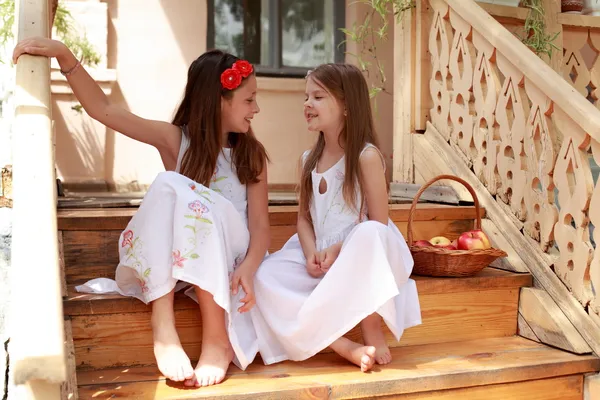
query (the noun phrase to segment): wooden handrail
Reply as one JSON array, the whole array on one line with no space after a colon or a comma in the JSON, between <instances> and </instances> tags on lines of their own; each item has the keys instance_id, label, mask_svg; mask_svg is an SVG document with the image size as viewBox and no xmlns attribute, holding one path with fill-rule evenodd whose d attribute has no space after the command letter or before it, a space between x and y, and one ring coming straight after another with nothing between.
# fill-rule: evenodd
<instances>
[{"instance_id":1,"label":"wooden handrail","mask_svg":"<svg viewBox=\"0 0 600 400\"><path fill-rule=\"evenodd\" d=\"M51 112L50 77L50 63L46 57L20 56L16 69L16 107L13 140L13 184L14 214L12 252L12 267L13 271L11 335L10 350L13 377L16 385L21 385L30 398L41 399L60 398L60 385L66 378L62 300L57 234L55 166ZM18 24L18 41L34 36L48 37L50 32L48 0L16 0L16 20Z\"/></svg>"},{"instance_id":2,"label":"wooden handrail","mask_svg":"<svg viewBox=\"0 0 600 400\"><path fill-rule=\"evenodd\" d=\"M443 0L464 20L480 33L485 35L486 40L500 53L505 57L529 80L575 121L596 141L600 141L600 112L561 76L531 51L525 51L525 45L509 31L505 28L473 0Z\"/></svg>"}]
</instances>

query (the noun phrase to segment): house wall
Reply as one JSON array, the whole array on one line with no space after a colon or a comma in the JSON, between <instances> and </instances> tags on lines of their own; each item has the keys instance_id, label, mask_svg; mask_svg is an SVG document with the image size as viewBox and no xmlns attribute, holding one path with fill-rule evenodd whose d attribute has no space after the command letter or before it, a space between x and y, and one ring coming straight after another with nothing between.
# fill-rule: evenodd
<instances>
[{"instance_id":1,"label":"house wall","mask_svg":"<svg viewBox=\"0 0 600 400\"><path fill-rule=\"evenodd\" d=\"M145 118L167 121L171 119L183 93L188 65L206 50L206 33L207 27L206 0L74 0L67 2L79 24L79 29L85 29L87 36L107 50L102 65L92 74L101 84L111 101L121 104L130 111ZM124 191L143 190L163 168L157 151L150 146L136 142L103 126L85 114L72 109L78 103L59 73L55 73L53 83L54 116L56 129L57 173L68 187L94 184L97 189L108 187ZM304 78L258 78L259 91L258 101L262 111L253 120L253 129L268 151L272 162L269 168L269 184L295 184L297 159L314 142L315 134L307 132L302 111L304 96ZM391 172L392 132L392 95L383 93L378 96L375 118L383 150ZM393 73L393 44L391 39L377 47L387 74L387 90L392 91ZM346 10L346 26L352 26L355 21L362 22L367 8L363 5L349 5ZM95 15L105 16L106 26L90 22ZM357 47L350 42L347 48L348 52L355 52ZM347 55L347 62L355 62L354 57Z\"/></svg>"}]
</instances>

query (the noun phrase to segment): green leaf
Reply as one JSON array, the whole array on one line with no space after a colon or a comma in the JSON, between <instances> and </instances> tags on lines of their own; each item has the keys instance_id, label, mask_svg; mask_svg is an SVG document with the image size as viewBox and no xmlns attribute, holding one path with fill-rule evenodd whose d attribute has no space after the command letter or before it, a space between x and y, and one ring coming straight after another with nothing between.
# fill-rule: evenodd
<instances>
[{"instance_id":1,"label":"green leaf","mask_svg":"<svg viewBox=\"0 0 600 400\"><path fill-rule=\"evenodd\" d=\"M199 194L199 195L212 204L214 204L214 200L213 202L210 197L210 192L206 191L202 192L197 194ZM218 190L213 190L216 191Z\"/></svg>"},{"instance_id":2,"label":"green leaf","mask_svg":"<svg viewBox=\"0 0 600 400\"><path fill-rule=\"evenodd\" d=\"M143 275L144 277L148 277L149 276L151 272L151 268L147 268L144 272Z\"/></svg>"},{"instance_id":3,"label":"green leaf","mask_svg":"<svg viewBox=\"0 0 600 400\"><path fill-rule=\"evenodd\" d=\"M196 229L195 227L190 225L186 225L185 228L191 229L194 233L196 233Z\"/></svg>"},{"instance_id":4,"label":"green leaf","mask_svg":"<svg viewBox=\"0 0 600 400\"><path fill-rule=\"evenodd\" d=\"M214 223L210 220L205 218L198 218L199 221L210 224L212 224Z\"/></svg>"},{"instance_id":5,"label":"green leaf","mask_svg":"<svg viewBox=\"0 0 600 400\"><path fill-rule=\"evenodd\" d=\"M194 253L190 255L190 258L193 259L198 259L199 257L199 255L195 253Z\"/></svg>"}]
</instances>

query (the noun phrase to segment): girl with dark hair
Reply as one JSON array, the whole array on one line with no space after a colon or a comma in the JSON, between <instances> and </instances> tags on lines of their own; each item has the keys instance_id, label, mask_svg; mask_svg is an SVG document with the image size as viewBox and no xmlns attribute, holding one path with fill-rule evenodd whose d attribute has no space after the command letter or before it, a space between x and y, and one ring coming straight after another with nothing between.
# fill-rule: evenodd
<instances>
[{"instance_id":1,"label":"girl with dark hair","mask_svg":"<svg viewBox=\"0 0 600 400\"><path fill-rule=\"evenodd\" d=\"M260 111L256 101L257 83L252 64L219 50L206 52L193 62L189 68L184 97L171 123L144 119L111 102L63 43L43 38L32 38L20 42L13 52L14 63L23 54L55 57L79 101L90 116L105 125L135 140L154 146L158 151L167 172L160 173L150 187L139 209L120 236L119 245L120 261L115 274L115 281L99 277L77 288L82 292L117 292L152 304L152 323L155 356L161 373L171 380L184 381L187 386L209 386L222 381L232 360L243 369L252 361L257 351L256 337L248 311L254 306L253 278L268 249L270 234L269 230L266 152L251 130L251 119ZM184 286L191 286L188 293L198 301L202 318L202 348L195 371L182 346L175 327L174 292Z\"/></svg>"}]
</instances>

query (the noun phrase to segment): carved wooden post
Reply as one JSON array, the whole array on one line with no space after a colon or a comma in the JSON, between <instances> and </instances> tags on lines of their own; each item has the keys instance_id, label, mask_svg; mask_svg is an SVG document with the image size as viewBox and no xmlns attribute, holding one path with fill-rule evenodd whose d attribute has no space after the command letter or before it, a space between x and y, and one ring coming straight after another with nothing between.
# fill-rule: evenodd
<instances>
[{"instance_id":1,"label":"carved wooden post","mask_svg":"<svg viewBox=\"0 0 600 400\"><path fill-rule=\"evenodd\" d=\"M394 101L393 140L393 174L392 178L394 182L401 182L414 183L413 147L412 136L414 129L413 103L414 95L414 78L415 20L415 8L405 12L401 20L394 23L394 64L395 68L394 79Z\"/></svg>"}]
</instances>

